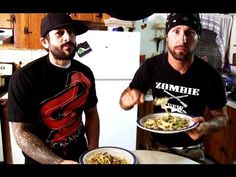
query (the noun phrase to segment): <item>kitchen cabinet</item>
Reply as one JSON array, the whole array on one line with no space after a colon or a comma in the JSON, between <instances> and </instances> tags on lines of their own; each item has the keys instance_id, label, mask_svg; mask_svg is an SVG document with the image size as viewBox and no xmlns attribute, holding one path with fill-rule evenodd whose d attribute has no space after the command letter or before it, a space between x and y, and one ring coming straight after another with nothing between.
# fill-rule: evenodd
<instances>
[{"instance_id":1,"label":"kitchen cabinet","mask_svg":"<svg viewBox=\"0 0 236 177\"><path fill-rule=\"evenodd\" d=\"M104 20L109 18L110 16L108 14L102 13L72 13L69 15L73 18L72 19L83 21L82 22L88 26L89 30L105 30L105 31L107 30L107 26L105 26Z\"/></svg>"},{"instance_id":2,"label":"kitchen cabinet","mask_svg":"<svg viewBox=\"0 0 236 177\"><path fill-rule=\"evenodd\" d=\"M14 46L17 48L36 49L43 49L43 47L40 42L40 31L41 19L46 16L46 13L16 13L15 16L14 35Z\"/></svg>"},{"instance_id":3,"label":"kitchen cabinet","mask_svg":"<svg viewBox=\"0 0 236 177\"><path fill-rule=\"evenodd\" d=\"M14 14L15 19L14 30L14 45L16 48L37 49L43 49L43 47L40 42L40 31L41 19L47 15L47 13L18 13ZM103 20L109 18L109 15L101 13L70 13L71 17L76 20L86 21L90 29L97 29L106 30Z\"/></svg>"},{"instance_id":4,"label":"kitchen cabinet","mask_svg":"<svg viewBox=\"0 0 236 177\"><path fill-rule=\"evenodd\" d=\"M212 135L205 136L204 142L205 146L205 151L207 155L208 155L216 161L221 164L229 164L233 163L236 159L236 150L235 152L236 146L236 109L233 108L229 106L227 106L229 119L228 125L229 126L224 129ZM206 119L210 118L209 114L206 110Z\"/></svg>"},{"instance_id":5,"label":"kitchen cabinet","mask_svg":"<svg viewBox=\"0 0 236 177\"><path fill-rule=\"evenodd\" d=\"M2 46L6 44L11 44L12 46L13 42L13 36L14 20L14 15L11 13L0 13L0 44L2 49Z\"/></svg>"},{"instance_id":6,"label":"kitchen cabinet","mask_svg":"<svg viewBox=\"0 0 236 177\"><path fill-rule=\"evenodd\" d=\"M109 15L104 13L72 13L70 14L73 19L84 21L96 22L100 23L104 23L104 19L108 19L109 17Z\"/></svg>"},{"instance_id":7,"label":"kitchen cabinet","mask_svg":"<svg viewBox=\"0 0 236 177\"><path fill-rule=\"evenodd\" d=\"M0 28L9 28L13 29L14 25L14 15L11 13L0 13Z\"/></svg>"},{"instance_id":8,"label":"kitchen cabinet","mask_svg":"<svg viewBox=\"0 0 236 177\"><path fill-rule=\"evenodd\" d=\"M148 148L148 134L149 132L142 129L138 127L137 128L137 135L136 148L137 150L148 149L147 146ZM138 108L138 118L140 118L152 113L153 113L153 104L149 101L145 101L144 103L139 105Z\"/></svg>"}]
</instances>

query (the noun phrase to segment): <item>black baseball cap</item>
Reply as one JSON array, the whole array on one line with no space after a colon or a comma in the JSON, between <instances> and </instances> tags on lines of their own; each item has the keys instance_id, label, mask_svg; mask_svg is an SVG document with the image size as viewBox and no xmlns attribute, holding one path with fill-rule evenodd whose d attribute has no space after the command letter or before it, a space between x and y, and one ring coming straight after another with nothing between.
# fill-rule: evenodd
<instances>
[{"instance_id":1,"label":"black baseball cap","mask_svg":"<svg viewBox=\"0 0 236 177\"><path fill-rule=\"evenodd\" d=\"M83 24L81 21L77 20L73 20L68 14L64 13L50 13L41 20L41 37L45 37L49 31L50 32L52 30L63 27L69 27L74 30L75 34L75 35L79 35L84 33L87 32L88 28L87 25Z\"/></svg>"}]
</instances>

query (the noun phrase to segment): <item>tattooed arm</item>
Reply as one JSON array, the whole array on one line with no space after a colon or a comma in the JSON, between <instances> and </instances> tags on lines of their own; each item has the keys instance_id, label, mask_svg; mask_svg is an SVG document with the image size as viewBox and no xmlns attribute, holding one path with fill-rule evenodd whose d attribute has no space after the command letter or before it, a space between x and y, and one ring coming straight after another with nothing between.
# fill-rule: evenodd
<instances>
[{"instance_id":1,"label":"tattooed arm","mask_svg":"<svg viewBox=\"0 0 236 177\"><path fill-rule=\"evenodd\" d=\"M46 146L39 138L29 131L29 126L31 125L26 123L12 122L12 128L13 132L16 142L23 152L27 154L29 156L36 161L37 161L42 164L77 164L79 163L71 160L65 160L61 158L49 150Z\"/></svg>"},{"instance_id":2,"label":"tattooed arm","mask_svg":"<svg viewBox=\"0 0 236 177\"><path fill-rule=\"evenodd\" d=\"M228 125L228 118L227 107L225 106L224 108L216 110L210 110L210 112L213 117L212 119L207 122L208 124L208 125L206 124L204 128L204 134L211 134L217 132Z\"/></svg>"},{"instance_id":3,"label":"tattooed arm","mask_svg":"<svg viewBox=\"0 0 236 177\"><path fill-rule=\"evenodd\" d=\"M227 108L226 106L220 109L214 110L210 110L210 113L212 117L210 120L206 121L205 122L203 117L195 117L193 120L197 122L200 122L199 126L194 129L187 132L190 137L195 140L201 137L203 134L208 135L212 134L219 131L228 125L228 119Z\"/></svg>"}]
</instances>

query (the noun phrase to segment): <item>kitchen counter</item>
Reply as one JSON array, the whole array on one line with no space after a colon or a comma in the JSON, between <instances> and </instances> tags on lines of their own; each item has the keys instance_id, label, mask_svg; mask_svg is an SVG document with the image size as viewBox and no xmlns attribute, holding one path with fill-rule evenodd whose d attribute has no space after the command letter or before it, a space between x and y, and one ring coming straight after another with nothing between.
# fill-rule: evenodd
<instances>
[{"instance_id":1,"label":"kitchen counter","mask_svg":"<svg viewBox=\"0 0 236 177\"><path fill-rule=\"evenodd\" d=\"M227 101L227 105L235 109L236 109L236 101L233 100L228 98Z\"/></svg>"},{"instance_id":2,"label":"kitchen counter","mask_svg":"<svg viewBox=\"0 0 236 177\"><path fill-rule=\"evenodd\" d=\"M143 150L136 150L132 152L136 155L138 162L138 164L199 164L199 163L190 159L186 158L185 157L173 154L159 151Z\"/></svg>"}]
</instances>

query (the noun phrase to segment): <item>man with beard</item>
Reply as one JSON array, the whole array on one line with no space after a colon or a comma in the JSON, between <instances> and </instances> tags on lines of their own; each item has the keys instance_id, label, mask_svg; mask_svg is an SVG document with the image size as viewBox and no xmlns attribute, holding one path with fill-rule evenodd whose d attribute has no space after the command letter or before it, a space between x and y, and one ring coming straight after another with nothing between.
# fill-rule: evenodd
<instances>
[{"instance_id":1,"label":"man with beard","mask_svg":"<svg viewBox=\"0 0 236 177\"><path fill-rule=\"evenodd\" d=\"M128 88L123 91L120 98L120 106L125 110L132 109L134 105L143 103L145 95L149 89L151 89L153 98L170 97L174 98L179 97L179 99L170 99L166 105L166 109L171 112L177 112L187 114L193 116L193 122L200 122L197 127L186 132L181 132L173 134L166 134L150 133L149 143L147 143L147 149L158 150L175 153L179 154L200 162L204 162L205 156L204 157L203 135L207 135L218 131L227 126L228 118L226 108L226 100L224 84L220 73L204 60L194 55L194 51L199 40L201 32L201 24L199 14L190 14L172 13L168 15L166 23L166 40L168 52L148 59L140 66L135 75ZM204 120L205 107L208 107L212 118L208 121ZM154 113L164 112L163 106L154 106Z\"/></svg>"},{"instance_id":2,"label":"man with beard","mask_svg":"<svg viewBox=\"0 0 236 177\"><path fill-rule=\"evenodd\" d=\"M99 117L96 104L98 100L96 94L94 76L90 68L73 58L77 49L76 40L76 36L86 32L88 30L87 26L78 21L74 20L67 14L50 13L41 20L41 36L40 41L43 46L48 52L48 54L31 62L14 72L11 78L9 86L8 107L8 118L11 123L14 136L17 143L25 157L25 164L31 164L35 163L46 164L78 164L80 155L87 150L98 147L99 133ZM82 119L83 112L85 116L83 123Z\"/></svg>"}]
</instances>

